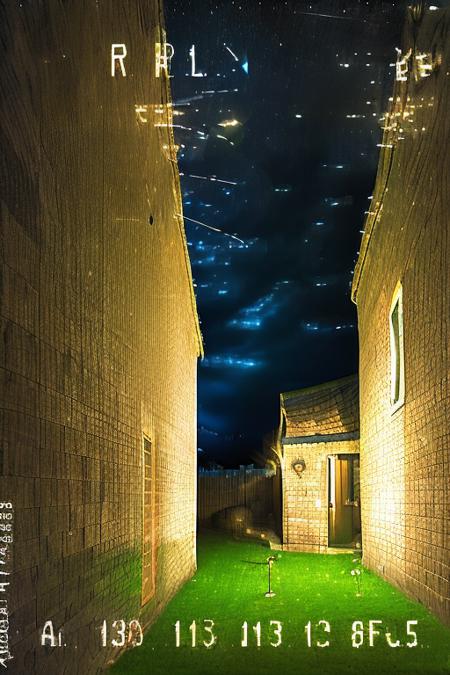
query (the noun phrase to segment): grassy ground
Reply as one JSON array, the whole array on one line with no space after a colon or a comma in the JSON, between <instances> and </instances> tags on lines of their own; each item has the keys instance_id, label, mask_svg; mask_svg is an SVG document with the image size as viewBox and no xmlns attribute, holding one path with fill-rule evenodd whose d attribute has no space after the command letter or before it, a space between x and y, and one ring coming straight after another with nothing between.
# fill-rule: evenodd
<instances>
[{"instance_id":1,"label":"grassy ground","mask_svg":"<svg viewBox=\"0 0 450 675\"><path fill-rule=\"evenodd\" d=\"M285 675L388 675L433 675L450 673L449 656L450 632L420 605L409 600L401 593L370 572L362 570L361 594L357 596L357 583L350 571L359 566L352 555L332 555L280 553L272 569L273 587L276 597L264 598L267 582L267 557L274 553L258 543L238 542L215 533L210 533L199 538L198 573L182 589L147 633L142 645L126 652L112 668L111 673L153 675L262 675L275 673ZM364 622L364 644L358 648L352 647L352 623L357 620ZM204 629L203 619L212 619L217 642L209 649L202 644L211 637ZM382 626L375 626L382 634L374 637L374 647L369 647L368 624L369 619L383 620ZM406 635L407 620L416 620L417 647L406 647L405 643L414 639ZM278 641L270 620L282 622L282 644L277 647L269 645ZM197 647L191 647L192 633L188 628L194 619L197 623ZM248 647L241 646L243 621L249 624ZM390 632L392 641L399 639L402 646L390 649L384 636ZM254 624L261 623L261 646L257 648ZM305 626L311 620L312 647L308 647ZM175 646L175 624L180 621L180 647ZM327 634L318 623L321 619L329 622L332 631ZM318 648L314 643L329 639L329 647Z\"/></svg>"}]
</instances>

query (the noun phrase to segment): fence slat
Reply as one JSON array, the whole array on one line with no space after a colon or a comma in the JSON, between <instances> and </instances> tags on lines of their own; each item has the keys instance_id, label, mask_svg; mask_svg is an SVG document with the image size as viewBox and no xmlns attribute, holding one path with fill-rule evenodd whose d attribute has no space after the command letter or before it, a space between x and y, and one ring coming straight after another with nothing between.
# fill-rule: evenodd
<instances>
[{"instance_id":1,"label":"fence slat","mask_svg":"<svg viewBox=\"0 0 450 675\"><path fill-rule=\"evenodd\" d=\"M200 470L198 476L198 519L201 524L206 524L211 518L213 514L226 508L236 506L247 506L252 510L255 523L264 523L269 515L276 513L277 509L273 502L276 491L274 484L276 477L269 471L265 469L240 467L240 469L226 470L227 469Z\"/></svg>"}]
</instances>

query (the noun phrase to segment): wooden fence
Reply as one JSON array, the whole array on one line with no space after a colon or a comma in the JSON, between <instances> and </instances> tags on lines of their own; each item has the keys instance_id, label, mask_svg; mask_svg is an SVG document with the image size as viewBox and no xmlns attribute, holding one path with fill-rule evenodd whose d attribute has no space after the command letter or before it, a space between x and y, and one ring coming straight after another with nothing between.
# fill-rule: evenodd
<instances>
[{"instance_id":1,"label":"wooden fence","mask_svg":"<svg viewBox=\"0 0 450 675\"><path fill-rule=\"evenodd\" d=\"M200 525L206 525L211 523L211 517L219 511L232 506L245 506L251 509L255 524L272 524L277 528L279 509L277 502L279 475L267 470L244 466L239 469L200 470L198 477L198 519Z\"/></svg>"}]
</instances>

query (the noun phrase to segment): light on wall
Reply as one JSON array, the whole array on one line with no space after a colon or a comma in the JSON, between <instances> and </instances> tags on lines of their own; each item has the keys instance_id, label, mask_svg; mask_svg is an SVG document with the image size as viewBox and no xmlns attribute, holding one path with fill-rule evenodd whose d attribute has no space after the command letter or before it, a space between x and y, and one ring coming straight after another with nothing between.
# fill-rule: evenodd
<instances>
[{"instance_id":1,"label":"light on wall","mask_svg":"<svg viewBox=\"0 0 450 675\"><path fill-rule=\"evenodd\" d=\"M306 464L304 460L302 459L297 459L292 463L292 467L294 471L295 471L299 478L302 478L302 474L306 469Z\"/></svg>"}]
</instances>

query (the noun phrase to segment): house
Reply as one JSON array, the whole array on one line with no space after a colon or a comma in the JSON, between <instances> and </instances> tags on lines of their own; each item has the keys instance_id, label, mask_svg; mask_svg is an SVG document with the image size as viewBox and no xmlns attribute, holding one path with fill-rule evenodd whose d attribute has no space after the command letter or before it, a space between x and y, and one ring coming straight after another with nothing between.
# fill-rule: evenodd
<instances>
[{"instance_id":1,"label":"house","mask_svg":"<svg viewBox=\"0 0 450 675\"><path fill-rule=\"evenodd\" d=\"M196 368L202 345L185 236L167 75L156 78L149 64L149 44L165 41L159 1L140 0L99 3L94 0L71 2L14 3L0 9L2 43L0 120L1 250L1 405L0 501L13 504L13 542L7 543L9 635L12 672L96 673L148 625L196 568ZM133 45L133 62L125 78L111 76L111 44L118 41ZM66 647L53 647L50 632L62 634Z\"/></svg>"},{"instance_id":2,"label":"house","mask_svg":"<svg viewBox=\"0 0 450 675\"><path fill-rule=\"evenodd\" d=\"M364 563L432 610L446 622L450 616L449 593L448 503L449 486L450 410L449 356L450 254L448 156L450 120L449 70L450 66L450 10L413 2L410 8L401 51L397 60L395 88L384 124L384 133L377 176L353 281L352 298L357 305L360 349L361 477L362 538Z\"/></svg>"},{"instance_id":3,"label":"house","mask_svg":"<svg viewBox=\"0 0 450 675\"><path fill-rule=\"evenodd\" d=\"M352 548L360 545L360 516L358 379L356 375L351 376L319 385L281 394L281 419L278 449L282 480L282 537L283 549L296 551L325 552L337 548Z\"/></svg>"}]
</instances>

